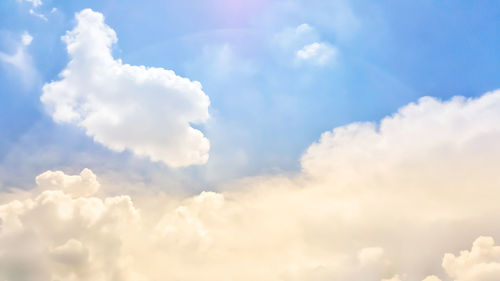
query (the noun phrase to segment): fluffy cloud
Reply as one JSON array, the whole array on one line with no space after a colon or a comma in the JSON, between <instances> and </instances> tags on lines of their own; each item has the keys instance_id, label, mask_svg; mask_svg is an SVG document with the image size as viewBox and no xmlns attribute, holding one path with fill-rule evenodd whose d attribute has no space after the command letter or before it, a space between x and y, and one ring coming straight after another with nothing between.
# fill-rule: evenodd
<instances>
[{"instance_id":1,"label":"fluffy cloud","mask_svg":"<svg viewBox=\"0 0 500 281\"><path fill-rule=\"evenodd\" d=\"M413 212L413 208L420 209L418 213L449 217L478 214L490 210L497 200L485 195L496 192L497 185L500 181L500 176L497 172L498 164L496 160L500 155L500 147L495 143L500 137L500 129L496 124L500 117L500 91L494 91L476 99L457 97L445 102L429 97L422 97L418 103L412 103L400 109L396 114L386 117L379 123L355 123L340 127L323 134L318 142L310 146L301 161L304 174L321 182L329 182L337 188L352 186L346 192L360 188L369 196L390 193L392 198L404 199L410 197L416 200L396 207ZM417 204L425 201L425 208Z\"/></svg>"},{"instance_id":2,"label":"fluffy cloud","mask_svg":"<svg viewBox=\"0 0 500 281\"><path fill-rule=\"evenodd\" d=\"M324 66L334 62L338 54L338 49L330 44L329 43L320 41L320 36L314 27L305 23L293 28L288 28L274 36L274 42L285 51L292 50L295 61L298 64L304 64L304 63L316 66Z\"/></svg>"},{"instance_id":3,"label":"fluffy cloud","mask_svg":"<svg viewBox=\"0 0 500 281\"><path fill-rule=\"evenodd\" d=\"M491 238L478 238L470 251L459 251L482 233L500 237L500 230L492 221L498 220L500 137L500 90L475 99L457 97L447 101L425 98L401 108L396 114L385 118L379 123L354 123L327 132L307 150L301 160L302 170L298 173L240 180L220 188L226 192L206 192L186 198L154 190L141 190L129 195L116 195L117 190L98 183L97 177L88 169L75 176L55 171L43 173L36 178L37 186L25 199L11 200L0 206L0 280L18 281L23 280L217 280L324 281L328 280L401 281L489 281L499 274L500 251Z\"/></svg>"},{"instance_id":4,"label":"fluffy cloud","mask_svg":"<svg viewBox=\"0 0 500 281\"><path fill-rule=\"evenodd\" d=\"M442 262L442 266L445 270L448 276L452 278L455 281L491 281L498 280L500 273L500 246L495 246L494 238L482 236L474 240L471 251L460 251L460 255L456 256L450 253L445 254ZM441 279L436 276L432 275L425 278L423 281L441 281ZM381 280L384 281L399 281L403 280L396 274L393 278Z\"/></svg>"},{"instance_id":5,"label":"fluffy cloud","mask_svg":"<svg viewBox=\"0 0 500 281\"><path fill-rule=\"evenodd\" d=\"M336 48L327 43L317 42L304 46L301 50L297 50L296 56L299 61L303 61L308 62L314 65L323 66L331 62L334 60L338 52Z\"/></svg>"},{"instance_id":6,"label":"fluffy cloud","mask_svg":"<svg viewBox=\"0 0 500 281\"><path fill-rule=\"evenodd\" d=\"M126 196L110 197L103 199L92 197L76 197L73 193L80 189L85 192L99 187L92 172L86 169L78 176L68 176L60 172L47 172L36 178L39 189L52 188L39 193L35 191L33 197L22 201L17 200L0 206L1 229L0 238L0 276L2 280L118 280L120 275L127 271L120 262L124 259L119 243L127 236L127 228L134 227L138 217L130 198ZM110 262L118 259L118 263Z\"/></svg>"},{"instance_id":7,"label":"fluffy cloud","mask_svg":"<svg viewBox=\"0 0 500 281\"><path fill-rule=\"evenodd\" d=\"M270 280L312 280L326 280L333 275L352 276L381 276L387 268L383 250L377 247L361 249L358 255L346 256L336 254L326 257L315 257L301 237L296 218L282 220L286 210L275 209L265 220L262 216L271 209L269 204L276 198L262 198L256 194L226 194L205 192L193 197L179 200L163 198L160 204L148 207L156 198L149 198L148 203L141 208L135 205L130 196L97 197L93 196L75 196L76 192L88 195L88 190L95 192L99 185L94 174L86 168L79 175L71 176L59 171L42 173L36 180L37 186L29 199L15 200L0 206L1 229L0 234L0 278L13 281L46 280L159 280L169 279L190 280L251 280L266 278Z\"/></svg>"},{"instance_id":8,"label":"fluffy cloud","mask_svg":"<svg viewBox=\"0 0 500 281\"><path fill-rule=\"evenodd\" d=\"M461 251L459 257L452 254L445 254L442 265L450 277L454 278L455 281L491 281L498 280L500 273L500 246L495 246L494 241L492 237L479 237L473 244L471 251Z\"/></svg>"},{"instance_id":9,"label":"fluffy cloud","mask_svg":"<svg viewBox=\"0 0 500 281\"><path fill-rule=\"evenodd\" d=\"M88 169L84 169L79 175L71 176L66 175L60 171L47 171L43 173L36 177L36 182L39 189L46 190L50 190L54 189L59 190L63 190L67 194L73 197L82 197L94 195L98 190L100 186L96 176L92 171Z\"/></svg>"},{"instance_id":10,"label":"fluffy cloud","mask_svg":"<svg viewBox=\"0 0 500 281\"><path fill-rule=\"evenodd\" d=\"M205 122L209 117L209 98L202 90L201 83L177 76L173 71L160 68L128 65L112 57L111 48L117 41L117 37L113 29L106 25L102 14L86 9L76 15L77 26L63 37L71 60L60 75L61 79L44 85L41 100L55 121L75 124L85 129L86 133L96 141L115 151L131 150L136 155L149 157L152 161L161 161L174 167L203 164L208 160L209 142L202 132L193 128L191 124Z\"/></svg>"}]
</instances>

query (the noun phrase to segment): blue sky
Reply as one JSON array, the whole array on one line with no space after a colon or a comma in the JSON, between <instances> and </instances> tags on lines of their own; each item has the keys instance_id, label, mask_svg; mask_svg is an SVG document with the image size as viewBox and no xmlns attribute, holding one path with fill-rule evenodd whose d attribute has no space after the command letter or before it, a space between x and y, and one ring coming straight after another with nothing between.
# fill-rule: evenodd
<instances>
[{"instance_id":1,"label":"blue sky","mask_svg":"<svg viewBox=\"0 0 500 281\"><path fill-rule=\"evenodd\" d=\"M242 281L488 281L500 279L500 203L500 78L500 1L230 0L139 1L123 0L0 0L0 281L70 280L75 281L235 280Z\"/></svg>"},{"instance_id":2,"label":"blue sky","mask_svg":"<svg viewBox=\"0 0 500 281\"><path fill-rule=\"evenodd\" d=\"M25 49L30 69L22 71L3 60L0 64L0 186L17 186L32 183L33 176L49 169L61 169L74 173L86 167L111 180L115 174L125 174L132 180L152 183L174 189L188 186L196 190L235 178L300 169L299 159L309 145L318 139L321 134L338 126L358 121L376 121L427 94L444 100L456 95L476 97L499 86L497 67L500 62L500 6L497 1L297 1L231 1L227 0L193 1L46 1L36 7L25 1L5 0L0 3L0 52L11 56L19 46L22 34L29 33L34 39ZM200 82L211 103L209 109L211 117L205 124L194 125L210 140L210 158L206 164L182 168L172 168L162 163L156 163L127 151L120 153L114 152L92 140L81 128L54 122L40 100L43 85L55 80L70 60L61 37L75 26L74 14L85 8L104 14L106 24L116 31L118 42L113 48L114 57L132 65L145 65L174 70L177 74ZM297 60L297 51L314 42L323 43L336 52L324 64ZM301 36L297 31L301 25L307 29Z\"/></svg>"}]
</instances>

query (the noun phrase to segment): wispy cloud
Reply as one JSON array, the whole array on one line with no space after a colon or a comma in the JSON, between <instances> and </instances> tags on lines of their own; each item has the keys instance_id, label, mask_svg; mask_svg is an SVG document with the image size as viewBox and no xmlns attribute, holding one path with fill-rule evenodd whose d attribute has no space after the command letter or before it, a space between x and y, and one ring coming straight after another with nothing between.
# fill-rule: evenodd
<instances>
[{"instance_id":1,"label":"wispy cloud","mask_svg":"<svg viewBox=\"0 0 500 281\"><path fill-rule=\"evenodd\" d=\"M38 13L35 11L33 10L35 9L31 9L30 8L29 13L32 15L41 19L45 21L48 21L47 17L44 15L40 13Z\"/></svg>"},{"instance_id":2,"label":"wispy cloud","mask_svg":"<svg viewBox=\"0 0 500 281\"><path fill-rule=\"evenodd\" d=\"M42 0L16 0L19 2L25 2L29 3L35 7L35 8L41 6L43 4Z\"/></svg>"},{"instance_id":3,"label":"wispy cloud","mask_svg":"<svg viewBox=\"0 0 500 281\"><path fill-rule=\"evenodd\" d=\"M2 62L8 66L12 67L18 74L25 83L27 85L31 85L36 77L37 73L34 67L32 58L27 49L32 44L33 38L28 32L24 32L20 37L16 50L13 54L8 54L0 51L0 62Z\"/></svg>"}]
</instances>

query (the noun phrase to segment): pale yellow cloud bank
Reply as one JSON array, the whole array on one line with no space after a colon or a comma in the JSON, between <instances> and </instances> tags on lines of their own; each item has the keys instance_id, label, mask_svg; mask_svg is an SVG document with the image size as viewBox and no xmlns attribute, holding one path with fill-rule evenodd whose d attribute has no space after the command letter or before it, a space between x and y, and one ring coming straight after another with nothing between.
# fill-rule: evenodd
<instances>
[{"instance_id":1,"label":"pale yellow cloud bank","mask_svg":"<svg viewBox=\"0 0 500 281\"><path fill-rule=\"evenodd\" d=\"M377 123L353 123L323 134L317 143L310 146L301 159L302 170L298 173L254 178L233 182L222 188L225 192L204 192L193 197L181 198L170 194L148 190L136 191L132 194L115 196L116 190L100 184L96 175L87 168L76 176L50 170L36 177L37 187L29 193L2 194L0 210L0 280L13 281L67 280L72 281L144 280L221 281L227 280L312 281L382 281L494 281L500 276L500 249L491 238L500 236L500 228L496 225L500 212L500 90L475 99L453 98L447 102L425 97Z\"/></svg>"}]
</instances>

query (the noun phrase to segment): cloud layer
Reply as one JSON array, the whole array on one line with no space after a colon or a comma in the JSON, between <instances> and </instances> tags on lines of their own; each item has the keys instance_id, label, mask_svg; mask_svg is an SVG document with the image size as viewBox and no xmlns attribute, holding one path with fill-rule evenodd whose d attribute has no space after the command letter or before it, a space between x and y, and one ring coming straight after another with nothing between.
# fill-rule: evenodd
<instances>
[{"instance_id":1,"label":"cloud layer","mask_svg":"<svg viewBox=\"0 0 500 281\"><path fill-rule=\"evenodd\" d=\"M266 176L236 181L223 188L226 192L204 192L192 197L182 198L160 191L142 189L127 195L117 195L116 190L100 184L92 171L85 169L78 175L71 176L59 171L47 171L36 178L37 187L29 193L2 193L0 211L0 279L9 281L68 280L128 280L132 281L151 280L250 280L321 281L325 280L406 281L493 281L500 275L500 249L488 235L500 236L500 228L493 223L499 219L500 149L500 90L475 99L456 97L446 102L427 97L405 107L378 123L354 123L324 133L318 142L310 146L301 159L302 171L291 175ZM459 251L468 247L475 238L471 251Z\"/></svg>"},{"instance_id":2,"label":"cloud layer","mask_svg":"<svg viewBox=\"0 0 500 281\"><path fill-rule=\"evenodd\" d=\"M176 75L173 71L160 68L128 65L112 57L112 47L117 41L117 37L113 29L106 25L102 14L86 9L76 15L77 25L63 37L71 61L60 74L61 80L44 85L41 100L55 121L74 124L83 128L94 140L115 151L129 150L137 155L148 157L154 161L160 161L174 167L186 166L206 163L208 159L209 141L201 132L190 125L204 123L209 117L208 109L210 101L208 97L203 91L200 83Z\"/></svg>"}]
</instances>

